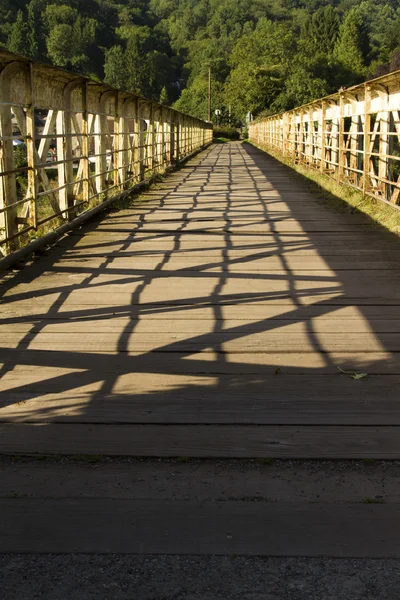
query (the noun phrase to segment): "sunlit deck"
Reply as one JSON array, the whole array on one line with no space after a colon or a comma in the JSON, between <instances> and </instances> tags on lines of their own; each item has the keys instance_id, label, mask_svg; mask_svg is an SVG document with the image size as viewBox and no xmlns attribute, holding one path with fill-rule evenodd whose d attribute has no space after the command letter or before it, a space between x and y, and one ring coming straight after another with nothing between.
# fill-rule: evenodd
<instances>
[{"instance_id":1,"label":"sunlit deck","mask_svg":"<svg viewBox=\"0 0 400 600\"><path fill-rule=\"evenodd\" d=\"M3 281L0 330L1 362L0 453L88 454L152 456L336 458L400 458L400 280L398 239L370 224L364 216L335 210L291 170L247 144L217 144L203 152L130 208L116 211L65 238L45 256Z\"/></svg>"}]
</instances>

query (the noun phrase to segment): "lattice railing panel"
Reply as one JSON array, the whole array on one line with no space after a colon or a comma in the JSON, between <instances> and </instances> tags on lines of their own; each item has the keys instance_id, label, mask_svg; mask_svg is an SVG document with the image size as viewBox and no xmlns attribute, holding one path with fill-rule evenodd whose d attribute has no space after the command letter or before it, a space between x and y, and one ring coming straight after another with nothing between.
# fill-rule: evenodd
<instances>
[{"instance_id":1,"label":"lattice railing panel","mask_svg":"<svg viewBox=\"0 0 400 600\"><path fill-rule=\"evenodd\" d=\"M115 90L104 84L48 66L36 64L28 59L0 50L0 257L26 244L40 231L54 229L92 207L108 199L120 196L134 186L165 170L212 141L212 125L151 101L126 92Z\"/></svg>"},{"instance_id":2,"label":"lattice railing panel","mask_svg":"<svg viewBox=\"0 0 400 600\"><path fill-rule=\"evenodd\" d=\"M400 71L399 71L339 92L290 111L252 122L249 129L249 139L261 147L278 152L300 164L335 178L338 182L348 184L360 190L365 194L382 200L399 208L400 194Z\"/></svg>"}]
</instances>

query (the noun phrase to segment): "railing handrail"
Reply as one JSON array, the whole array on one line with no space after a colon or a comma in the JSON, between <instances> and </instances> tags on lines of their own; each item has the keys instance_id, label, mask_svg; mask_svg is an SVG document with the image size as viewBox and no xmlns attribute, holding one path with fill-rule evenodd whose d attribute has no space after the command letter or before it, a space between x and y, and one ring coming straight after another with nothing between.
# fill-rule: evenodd
<instances>
[{"instance_id":1,"label":"railing handrail","mask_svg":"<svg viewBox=\"0 0 400 600\"><path fill-rule=\"evenodd\" d=\"M366 86L383 85L388 85L394 81L398 82L400 87L400 70L396 70L372 79L367 80L358 84L354 84L353 86L341 88L337 91L326 96L320 97L302 105L299 105L291 109L284 111L261 117L257 117L253 122L278 117L284 114L291 113L302 109L304 110L312 105L316 105L325 101L337 101L340 97L341 94L362 92Z\"/></svg>"},{"instance_id":2,"label":"railing handrail","mask_svg":"<svg viewBox=\"0 0 400 600\"><path fill-rule=\"evenodd\" d=\"M86 81L95 85L100 85L114 92L118 92L137 98L142 101L149 102L158 106L166 108L166 106L156 101L136 93L123 89L117 88L99 79L95 79L77 71L77 72L72 71L47 63L41 61L37 61L29 57L19 54L10 52L6 47L0 45L0 64L6 65L15 61L28 65L32 64L39 68L46 70L50 70L56 74L57 73L64 78L68 78L72 81L78 80ZM171 107L167 107L173 112L208 124L212 127L212 123L204 119L199 119L183 111L179 111Z\"/></svg>"}]
</instances>

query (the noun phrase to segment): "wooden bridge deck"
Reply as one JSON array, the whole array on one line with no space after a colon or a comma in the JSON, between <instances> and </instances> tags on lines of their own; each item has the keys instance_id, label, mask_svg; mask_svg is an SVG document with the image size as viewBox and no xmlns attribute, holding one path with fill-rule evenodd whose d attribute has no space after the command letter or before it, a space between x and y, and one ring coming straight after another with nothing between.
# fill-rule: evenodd
<instances>
[{"instance_id":1,"label":"wooden bridge deck","mask_svg":"<svg viewBox=\"0 0 400 600\"><path fill-rule=\"evenodd\" d=\"M1 312L0 453L90 454L151 456L339 458L400 458L400 240L379 230L360 215L337 211L316 195L300 177L271 158L249 146L236 143L210 147L145 196L145 201L125 210L116 211L65 238L45 256L3 282ZM369 374L358 381L339 369Z\"/></svg>"}]
</instances>

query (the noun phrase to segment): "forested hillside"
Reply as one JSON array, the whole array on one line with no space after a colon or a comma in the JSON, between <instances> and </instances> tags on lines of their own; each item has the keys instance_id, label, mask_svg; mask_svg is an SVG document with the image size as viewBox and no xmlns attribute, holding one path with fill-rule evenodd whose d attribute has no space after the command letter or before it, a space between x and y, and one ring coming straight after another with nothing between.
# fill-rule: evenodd
<instances>
[{"instance_id":1,"label":"forested hillside","mask_svg":"<svg viewBox=\"0 0 400 600\"><path fill-rule=\"evenodd\" d=\"M223 120L228 120L229 108L233 119L240 120L249 111L257 114L263 111L274 112L292 107L329 93L341 87L357 83L369 76L379 75L400 67L400 0L223 0L58 0L0 0L0 43L15 52L99 78L117 87L137 92L202 118L207 117L207 89L208 69L212 68L213 108L221 108Z\"/></svg>"}]
</instances>

